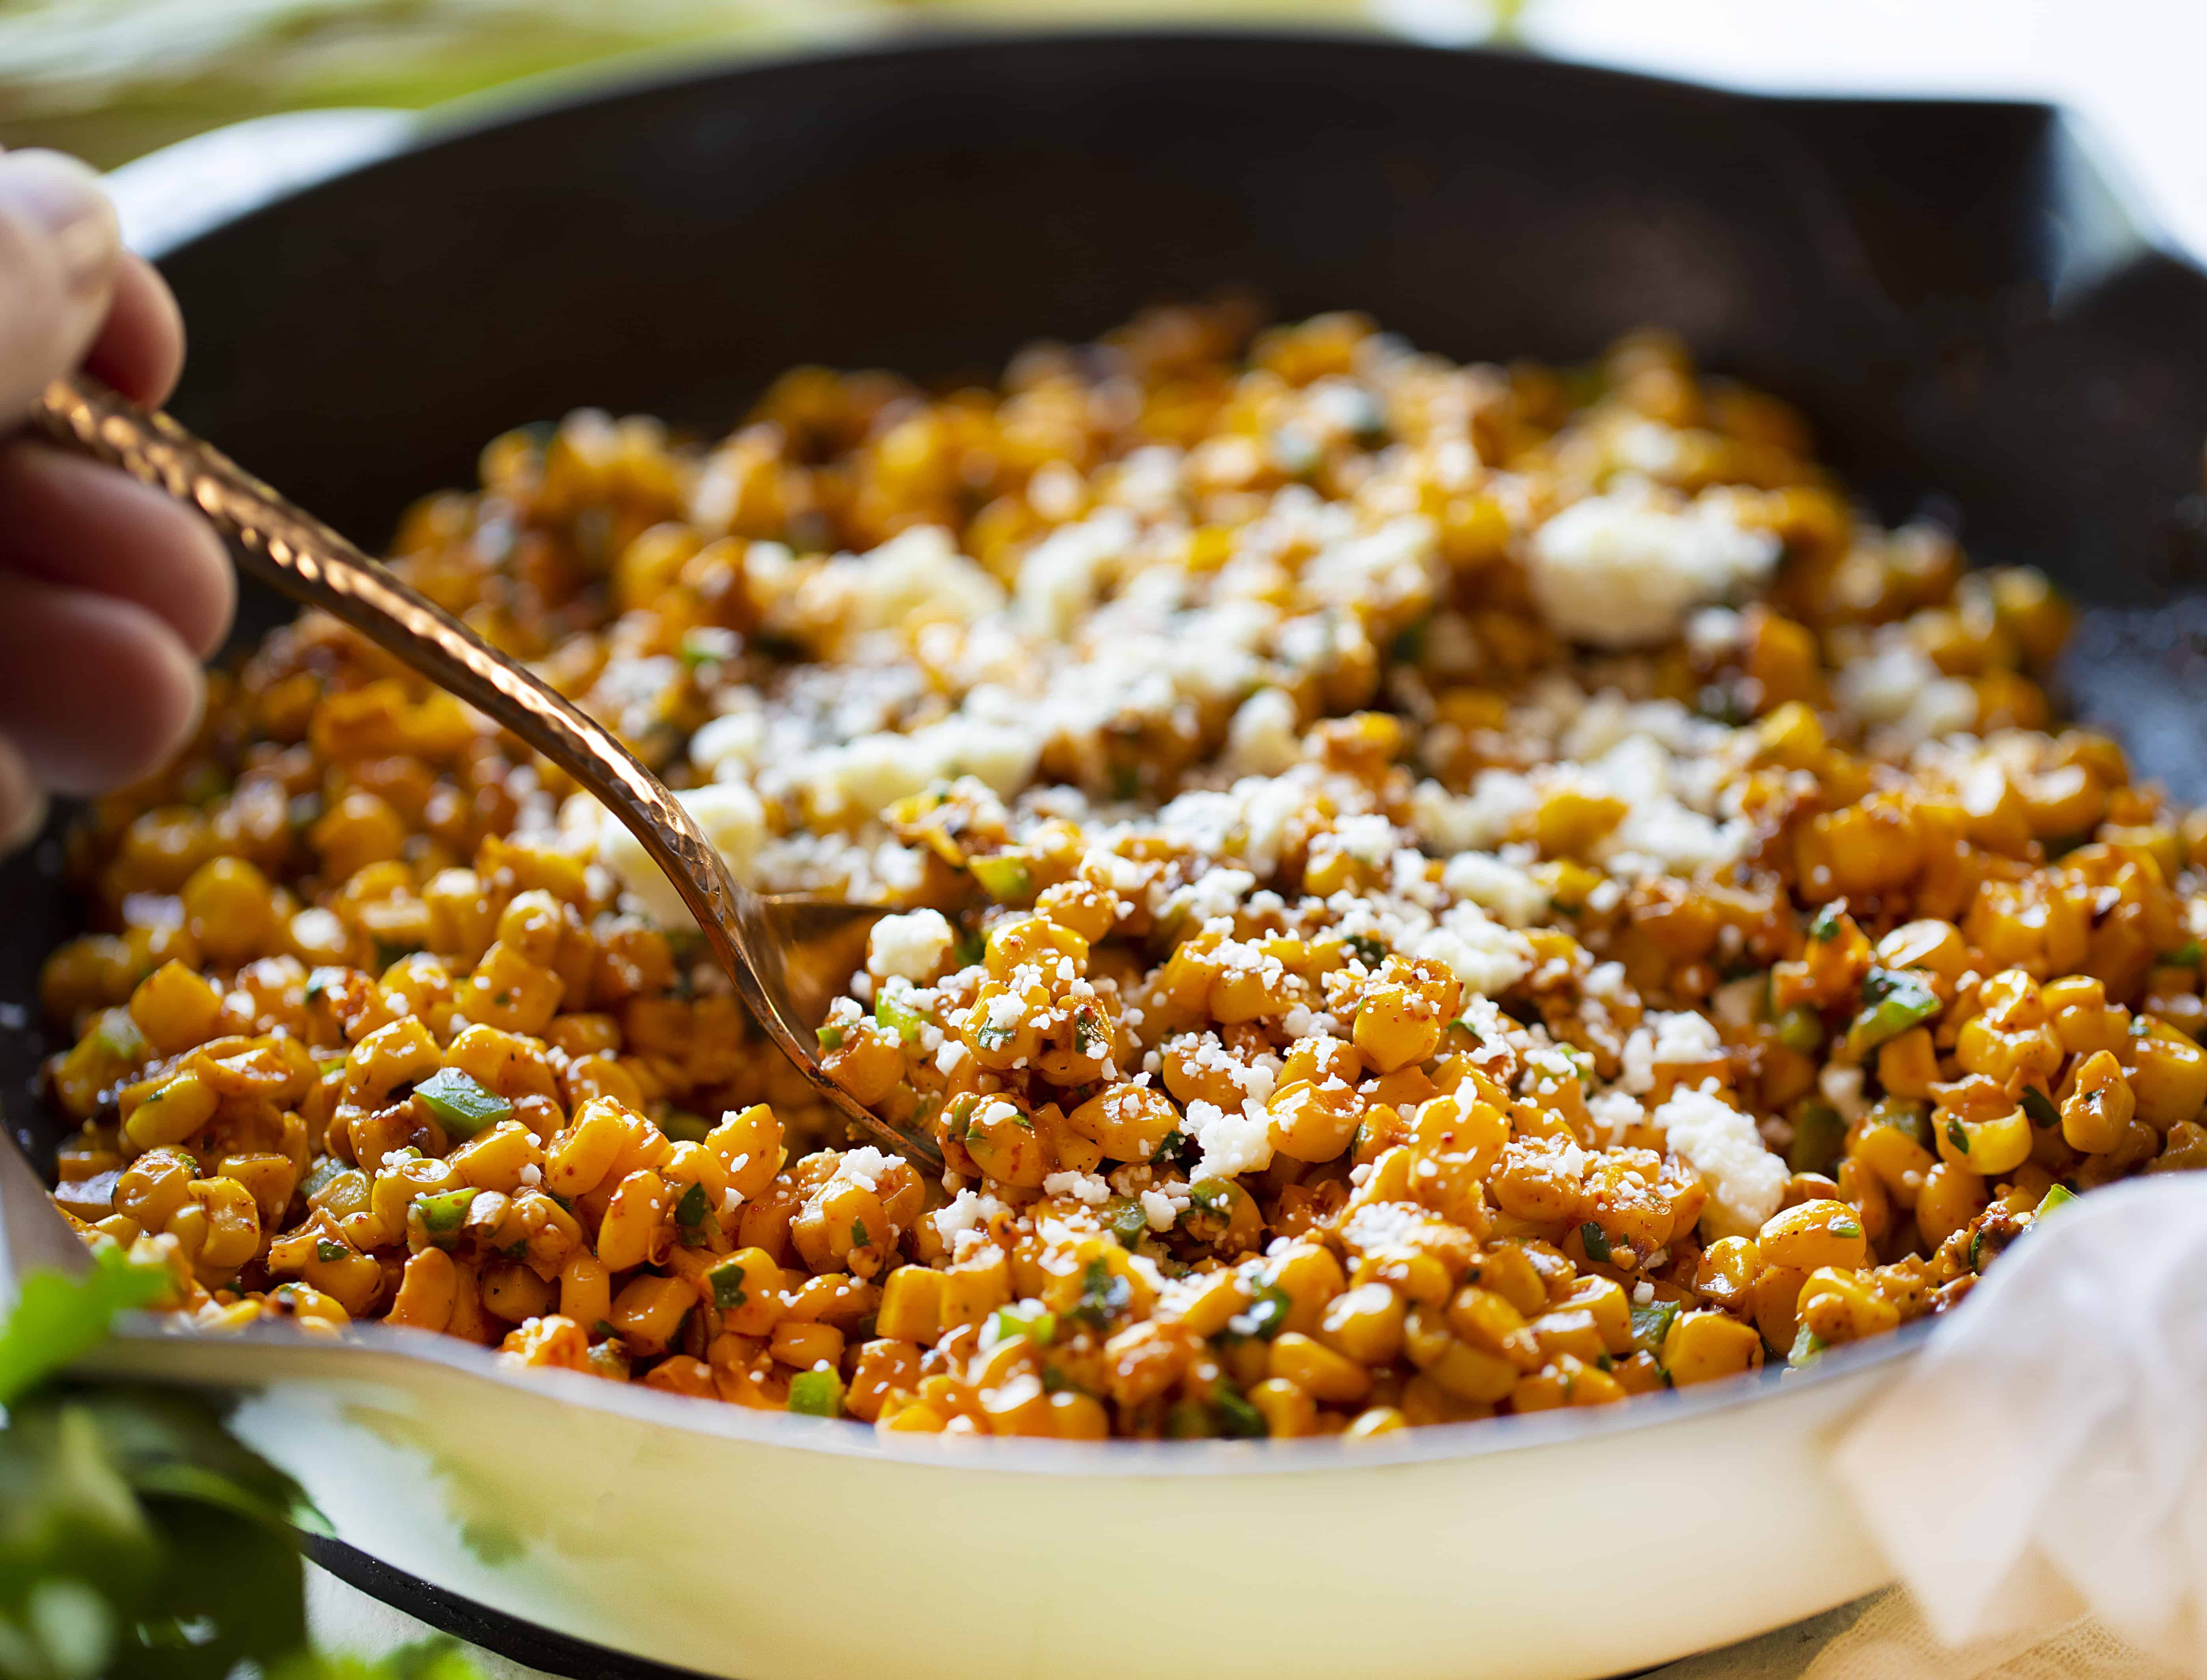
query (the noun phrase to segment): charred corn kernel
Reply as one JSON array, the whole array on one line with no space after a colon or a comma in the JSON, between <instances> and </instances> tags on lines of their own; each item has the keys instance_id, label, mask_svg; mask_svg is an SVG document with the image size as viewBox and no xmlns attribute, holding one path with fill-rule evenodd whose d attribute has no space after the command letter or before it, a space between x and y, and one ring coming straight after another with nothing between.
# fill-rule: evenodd
<instances>
[{"instance_id":1,"label":"charred corn kernel","mask_svg":"<svg viewBox=\"0 0 2207 1680\"><path fill-rule=\"evenodd\" d=\"M1578 1278L1561 1303L1566 1307L1585 1312L1593 1323L1606 1354L1620 1358L1631 1352L1634 1345L1630 1301L1623 1287L1612 1279L1595 1275Z\"/></svg>"},{"instance_id":2,"label":"charred corn kernel","mask_svg":"<svg viewBox=\"0 0 2207 1680\"><path fill-rule=\"evenodd\" d=\"M132 1143L145 1150L182 1142L201 1129L213 1117L220 1098L211 1083L196 1073L187 1072L164 1081L132 1110L123 1129Z\"/></svg>"},{"instance_id":3,"label":"charred corn kernel","mask_svg":"<svg viewBox=\"0 0 2207 1680\"><path fill-rule=\"evenodd\" d=\"M520 1121L506 1121L484 1131L452 1151L446 1160L464 1181L479 1189L495 1190L511 1195L541 1179L545 1163L545 1153Z\"/></svg>"},{"instance_id":4,"label":"charred corn kernel","mask_svg":"<svg viewBox=\"0 0 2207 1680\"><path fill-rule=\"evenodd\" d=\"M1760 1366L1762 1357L1762 1338L1755 1329L1720 1312L1699 1311L1679 1314L1670 1325L1659 1357L1675 1385L1684 1386L1735 1374Z\"/></svg>"},{"instance_id":5,"label":"charred corn kernel","mask_svg":"<svg viewBox=\"0 0 2207 1680\"><path fill-rule=\"evenodd\" d=\"M515 1324L551 1312L558 1300L558 1286L541 1278L528 1267L511 1263L496 1263L486 1268L481 1278L481 1298L485 1310L496 1318Z\"/></svg>"},{"instance_id":6,"label":"charred corn kernel","mask_svg":"<svg viewBox=\"0 0 2207 1680\"><path fill-rule=\"evenodd\" d=\"M1820 1268L1802 1286L1797 1309L1801 1327L1828 1346L1889 1331L1899 1324L1899 1309L1866 1285L1859 1271L1845 1268Z\"/></svg>"},{"instance_id":7,"label":"charred corn kernel","mask_svg":"<svg viewBox=\"0 0 2207 1680\"><path fill-rule=\"evenodd\" d=\"M2081 1057L2072 1073L2059 1111L2063 1139L2072 1148L2089 1154L2099 1154L2112 1150L2128 1127L2136 1109L2131 1088L2115 1056L2107 1049L2098 1049Z\"/></svg>"},{"instance_id":8,"label":"charred corn kernel","mask_svg":"<svg viewBox=\"0 0 2207 1680\"><path fill-rule=\"evenodd\" d=\"M777 1360L802 1370L835 1366L841 1358L845 1341L841 1331L828 1324L786 1320L775 1327L769 1340L769 1351Z\"/></svg>"},{"instance_id":9,"label":"charred corn kernel","mask_svg":"<svg viewBox=\"0 0 2207 1680\"><path fill-rule=\"evenodd\" d=\"M1367 989L1356 1016L1353 1041L1356 1049L1373 1067L1383 1073L1430 1057L1438 1047L1443 1019L1437 1009L1401 982L1382 981Z\"/></svg>"},{"instance_id":10,"label":"charred corn kernel","mask_svg":"<svg viewBox=\"0 0 2207 1680\"><path fill-rule=\"evenodd\" d=\"M633 1354L652 1354L665 1352L685 1318L697 1305L696 1291L681 1279L642 1275L629 1281L614 1297L607 1321Z\"/></svg>"},{"instance_id":11,"label":"charred corn kernel","mask_svg":"<svg viewBox=\"0 0 2207 1680\"><path fill-rule=\"evenodd\" d=\"M1811 1271L1824 1266L1859 1266L1866 1261L1868 1247L1859 1214L1845 1201L1821 1199L1808 1201L1780 1211L1764 1223L1756 1240L1757 1254L1767 1264Z\"/></svg>"},{"instance_id":12,"label":"charred corn kernel","mask_svg":"<svg viewBox=\"0 0 2207 1680\"><path fill-rule=\"evenodd\" d=\"M254 1257L260 1244L260 1215L252 1194L243 1185L225 1178L196 1180L187 1189L191 1202L177 1216L195 1208L204 1217L194 1260L202 1270L216 1272L231 1271ZM171 1218L170 1229L180 1233L176 1217Z\"/></svg>"}]
</instances>

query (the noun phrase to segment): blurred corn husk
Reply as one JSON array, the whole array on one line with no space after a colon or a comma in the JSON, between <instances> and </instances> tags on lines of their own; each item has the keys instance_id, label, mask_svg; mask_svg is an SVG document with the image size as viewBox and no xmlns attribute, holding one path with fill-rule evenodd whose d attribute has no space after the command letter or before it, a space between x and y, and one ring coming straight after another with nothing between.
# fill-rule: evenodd
<instances>
[{"instance_id":1,"label":"blurred corn husk","mask_svg":"<svg viewBox=\"0 0 2207 1680\"><path fill-rule=\"evenodd\" d=\"M356 105L421 107L547 72L577 69L634 55L778 50L927 21L996 26L1109 21L1374 23L1444 39L1475 37L1514 0L0 0L0 145L61 146L105 167L219 124L284 110Z\"/></svg>"}]
</instances>

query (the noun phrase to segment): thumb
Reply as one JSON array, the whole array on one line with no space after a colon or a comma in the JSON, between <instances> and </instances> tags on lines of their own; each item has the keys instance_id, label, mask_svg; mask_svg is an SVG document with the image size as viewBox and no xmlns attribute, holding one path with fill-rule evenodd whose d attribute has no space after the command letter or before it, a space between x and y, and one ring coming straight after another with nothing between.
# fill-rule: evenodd
<instances>
[{"instance_id":1,"label":"thumb","mask_svg":"<svg viewBox=\"0 0 2207 1680\"><path fill-rule=\"evenodd\" d=\"M121 247L116 217L91 169L56 152L28 151L0 155L0 432L9 429L27 411L48 382L80 364L108 312Z\"/></svg>"}]
</instances>

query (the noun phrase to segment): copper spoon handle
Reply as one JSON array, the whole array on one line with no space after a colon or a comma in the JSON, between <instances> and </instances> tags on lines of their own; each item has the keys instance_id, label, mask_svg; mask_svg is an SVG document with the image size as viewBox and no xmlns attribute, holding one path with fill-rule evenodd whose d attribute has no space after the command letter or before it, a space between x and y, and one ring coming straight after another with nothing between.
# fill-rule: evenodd
<instances>
[{"instance_id":1,"label":"copper spoon handle","mask_svg":"<svg viewBox=\"0 0 2207 1680\"><path fill-rule=\"evenodd\" d=\"M163 412L144 410L87 374L58 379L46 389L33 418L58 442L118 468L199 511L240 547L244 570L304 605L321 609L493 720L575 779L621 821L677 889L746 1005L779 1048L842 1115L892 1146L940 1170L940 1156L931 1139L900 1132L854 1101L820 1067L813 1044L788 1007L784 954L763 900L734 877L686 809L608 730L416 592L326 525L302 511Z\"/></svg>"}]
</instances>

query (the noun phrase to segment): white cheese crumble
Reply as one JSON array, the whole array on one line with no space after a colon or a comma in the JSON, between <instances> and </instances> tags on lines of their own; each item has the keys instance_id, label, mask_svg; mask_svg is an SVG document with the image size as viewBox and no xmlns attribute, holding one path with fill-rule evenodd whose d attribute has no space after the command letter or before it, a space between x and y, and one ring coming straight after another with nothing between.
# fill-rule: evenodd
<instances>
[{"instance_id":1,"label":"white cheese crumble","mask_svg":"<svg viewBox=\"0 0 2207 1680\"><path fill-rule=\"evenodd\" d=\"M1710 1193L1700 1224L1704 1237L1753 1236L1779 1209L1790 1174L1785 1163L1766 1148L1752 1116L1726 1105L1713 1094L1718 1087L1712 1079L1698 1090L1681 1090L1655 1110L1652 1121L1666 1133L1669 1151L1695 1167Z\"/></svg>"},{"instance_id":2,"label":"white cheese crumble","mask_svg":"<svg viewBox=\"0 0 2207 1680\"><path fill-rule=\"evenodd\" d=\"M1103 1177L1094 1173L1069 1170L1062 1170L1047 1175L1042 1186L1045 1194L1053 1197L1068 1197L1091 1205L1101 1205L1110 1198L1110 1187Z\"/></svg>"},{"instance_id":3,"label":"white cheese crumble","mask_svg":"<svg viewBox=\"0 0 2207 1680\"><path fill-rule=\"evenodd\" d=\"M1230 1177L1270 1167L1273 1156L1267 1115L1254 1098L1245 1101L1240 1112L1228 1112L1210 1103L1199 1100L1188 1104L1186 1115L1187 1133L1201 1150L1200 1166L1205 1177Z\"/></svg>"},{"instance_id":4,"label":"white cheese crumble","mask_svg":"<svg viewBox=\"0 0 2207 1680\"><path fill-rule=\"evenodd\" d=\"M752 876L754 861L767 834L766 813L758 797L746 782L717 781L674 794L739 879ZM696 925L677 891L626 828L587 795L576 795L596 813L595 860L612 870L642 909L663 927L676 930Z\"/></svg>"},{"instance_id":5,"label":"white cheese crumble","mask_svg":"<svg viewBox=\"0 0 2207 1680\"><path fill-rule=\"evenodd\" d=\"M1713 493L1683 505L1669 505L1649 493L1623 491L1585 499L1554 516L1535 530L1529 547L1529 583L1535 604L1552 629L1571 639L1606 648L1630 648L1660 643L1677 636L1694 608L1723 601L1765 577L1777 561L1780 546L1773 534L1741 526L1731 498Z\"/></svg>"},{"instance_id":6,"label":"white cheese crumble","mask_svg":"<svg viewBox=\"0 0 2207 1680\"><path fill-rule=\"evenodd\" d=\"M934 909L924 909L908 913L885 917L876 923L868 937L867 972L879 980L896 976L921 984L936 976L954 944L954 934L946 918Z\"/></svg>"}]
</instances>

